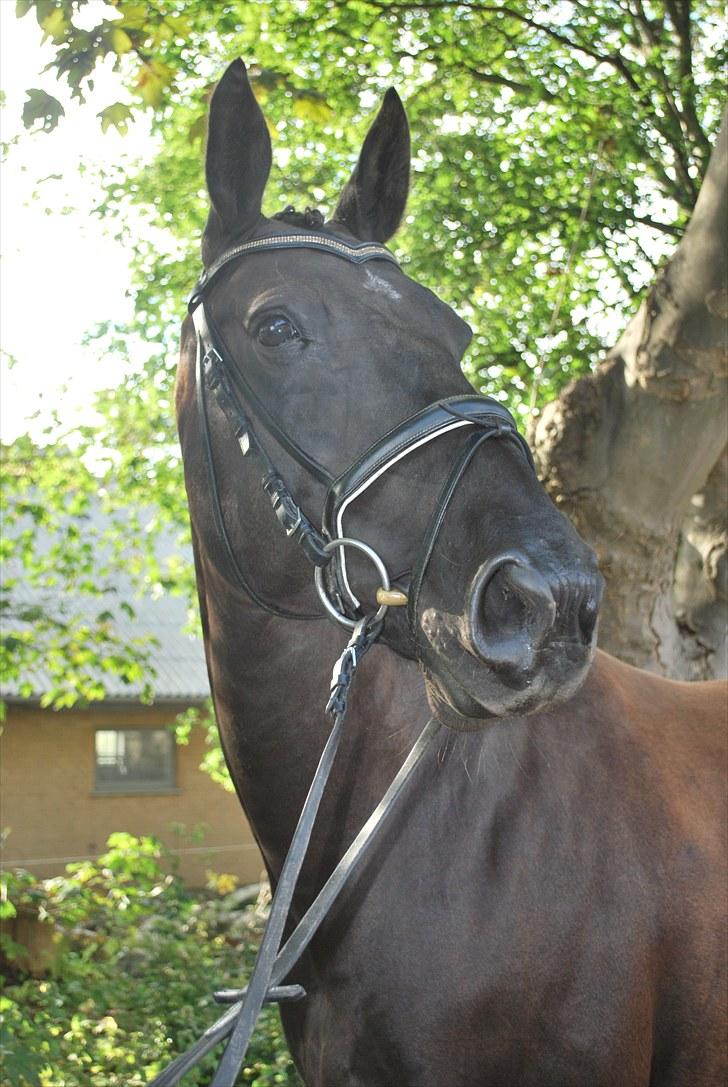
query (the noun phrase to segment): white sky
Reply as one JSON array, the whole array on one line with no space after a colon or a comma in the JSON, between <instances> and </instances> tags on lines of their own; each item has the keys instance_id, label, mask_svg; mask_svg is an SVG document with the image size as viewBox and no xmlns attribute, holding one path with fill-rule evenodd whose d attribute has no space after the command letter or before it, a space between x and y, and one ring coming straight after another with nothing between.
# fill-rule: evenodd
<instances>
[{"instance_id":1,"label":"white sky","mask_svg":"<svg viewBox=\"0 0 728 1087\"><path fill-rule=\"evenodd\" d=\"M111 129L103 135L96 113L123 96L118 79L108 70L98 72L93 100L81 107L72 104L65 86L59 87L52 73L38 74L51 58L52 49L40 45L41 33L33 13L17 21L14 0L0 0L0 83L7 99L0 123L3 141L21 134L2 167L0 190L0 346L3 352L0 374L0 426L6 442L26 431L37 437L52 408L68 423L85 413L88 419L93 391L119 383L122 361L117 357L99 358L99 349L80 347L83 334L96 323L108 319L122 321L131 316L131 301L124 296L129 281L128 259L124 249L89 212L101 193L93 179L94 167L151 155L154 146L143 122L131 127L124 138ZM26 133L20 116L28 87L39 87L61 99L66 112L54 133ZM38 411L41 417L30 425L25 419ZM15 358L18 363L9 369L5 353ZM79 173L80 163L87 167L84 176ZM41 180L59 174L60 180Z\"/></svg>"}]
</instances>

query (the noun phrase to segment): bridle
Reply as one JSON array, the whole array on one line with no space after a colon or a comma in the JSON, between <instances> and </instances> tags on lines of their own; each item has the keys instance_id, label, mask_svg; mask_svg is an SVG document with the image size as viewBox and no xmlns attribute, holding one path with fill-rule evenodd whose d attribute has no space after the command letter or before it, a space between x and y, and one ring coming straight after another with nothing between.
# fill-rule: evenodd
<instances>
[{"instance_id":1,"label":"bridle","mask_svg":"<svg viewBox=\"0 0 728 1087\"><path fill-rule=\"evenodd\" d=\"M381 260L399 266L391 251L377 243L352 243L318 232L266 236L244 242L222 253L202 276L190 297L188 308L196 331L196 396L216 528L235 579L254 603L269 613L288 619L310 620L323 618L322 613L298 612L263 597L243 568L228 535L220 500L207 412L207 394L212 392L229 423L244 458L257 462L261 484L286 535L297 543L315 570L315 585L326 613L351 630L362 616L361 605L348 579L345 548L354 547L372 559L380 575L385 599L390 586L385 564L367 543L347 536L345 518L351 506L378 480L404 458L436 439L462 428L474 428L477 436L467 444L478 444L492 438L505 438L515 443L533 468L531 453L508 410L494 398L472 394L441 399L411 415L369 446L347 469L335 478L280 426L233 359L204 302L223 270L252 254L274 250L309 249L327 253L355 264ZM251 414L308 474L327 488L319 531L305 514L253 430ZM469 460L469 456L453 486L440 496L413 568L414 582L421 584L425 566L448 504ZM414 633L416 598L409 601L410 630ZM381 604L375 616L380 622L391 604Z\"/></svg>"},{"instance_id":2,"label":"bridle","mask_svg":"<svg viewBox=\"0 0 728 1087\"><path fill-rule=\"evenodd\" d=\"M413 414L376 441L336 479L282 429L236 365L204 304L209 291L223 270L247 255L264 251L301 248L322 251L356 264L377 260L398 263L388 249L376 243L350 243L319 232L260 237L226 250L203 275L188 302L196 333L196 398L214 520L230 568L239 586L257 606L280 618L303 620L323 618L322 614L295 611L265 598L250 582L227 532L216 475L207 407L207 394L211 392L228 421L244 459L257 463L261 485L285 534L298 545L314 568L316 589L327 614L353 632L334 669L326 711L335 717L279 877L253 973L246 989L217 992L215 999L233 1006L193 1045L154 1079L149 1087L172 1087L223 1039L230 1038L210 1087L231 1087L237 1078L259 1012L264 1002L302 999L306 994L300 985L282 984L313 938L352 872L363 861L381 827L440 727L434 718L427 723L385 794L281 949L282 937L320 803L341 738L351 683L360 660L376 641L392 598L387 570L379 555L366 542L346 536L345 518L352 504L399 461L437 438L460 429L471 430L444 483L414 564L408 601L408 621L415 638L420 587L451 500L478 447L491 438L505 438L515 443L533 467L531 455L508 410L490 397L471 395L444 398ZM251 412L280 446L326 489L320 532L303 512L254 431ZM349 582L345 558L347 546L363 552L374 563L381 580L376 613L365 616Z\"/></svg>"}]
</instances>

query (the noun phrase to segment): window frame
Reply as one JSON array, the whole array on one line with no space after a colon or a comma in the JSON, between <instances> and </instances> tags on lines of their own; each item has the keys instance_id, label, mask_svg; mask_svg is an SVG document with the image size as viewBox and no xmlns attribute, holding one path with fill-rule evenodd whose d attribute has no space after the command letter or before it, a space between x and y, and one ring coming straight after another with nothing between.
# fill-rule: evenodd
<instances>
[{"instance_id":1,"label":"window frame","mask_svg":"<svg viewBox=\"0 0 728 1087\"><path fill-rule=\"evenodd\" d=\"M104 724L94 727L93 761L94 773L92 795L104 796L164 794L173 794L181 792L177 786L177 773L176 742L173 732L166 726L143 726L135 725L121 726ZM104 781L99 779L99 753L97 743L98 733L142 733L146 734L161 733L168 738L169 748L167 753L168 763L168 774L164 779L160 778L146 780L134 779L123 781Z\"/></svg>"}]
</instances>

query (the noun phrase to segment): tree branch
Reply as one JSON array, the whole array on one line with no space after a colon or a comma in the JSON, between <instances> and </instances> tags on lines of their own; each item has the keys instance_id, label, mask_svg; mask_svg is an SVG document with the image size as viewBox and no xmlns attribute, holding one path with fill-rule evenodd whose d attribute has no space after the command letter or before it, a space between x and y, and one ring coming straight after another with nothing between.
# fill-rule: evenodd
<instances>
[{"instance_id":1,"label":"tree branch","mask_svg":"<svg viewBox=\"0 0 728 1087\"><path fill-rule=\"evenodd\" d=\"M478 69L464 62L461 66L472 75L478 81L506 87L517 93L531 95L536 88L542 101L552 101L559 97L555 93L547 90L542 83L532 84L523 83L511 79Z\"/></svg>"},{"instance_id":2,"label":"tree branch","mask_svg":"<svg viewBox=\"0 0 728 1087\"><path fill-rule=\"evenodd\" d=\"M690 17L691 13L690 0L665 0L665 6L676 32L678 42L680 89L682 101L682 113L687 130L697 146L699 158L704 169L711 152L710 142L698 119L695 102L695 86L692 59L692 39Z\"/></svg>"},{"instance_id":3,"label":"tree branch","mask_svg":"<svg viewBox=\"0 0 728 1087\"><path fill-rule=\"evenodd\" d=\"M697 196L697 189L694 181L689 172L689 164L684 151L684 139L688 126L675 100L663 66L649 66L662 93L668 112L677 126L677 137L669 140L673 150L675 167L688 191L692 194L694 200ZM653 24L645 12L641 0L636 0L636 8L635 17L644 34L652 50L659 50L660 44L654 32Z\"/></svg>"},{"instance_id":4,"label":"tree branch","mask_svg":"<svg viewBox=\"0 0 728 1087\"><path fill-rule=\"evenodd\" d=\"M381 11L414 10L422 11L461 8L485 14L497 14L506 15L525 26L542 33L570 49L583 53L599 63L610 65L618 71L634 91L640 89L624 58L617 53L603 53L580 41L570 38L566 35L506 5L494 5L477 2L477 0L429 0L429 2L417 2L417 0L396 0L392 2L385 0L366 0L367 3Z\"/></svg>"},{"instance_id":5,"label":"tree branch","mask_svg":"<svg viewBox=\"0 0 728 1087\"><path fill-rule=\"evenodd\" d=\"M626 221L644 225L680 240L684 232L682 227L662 222L645 215L636 215L628 209L624 209L624 213Z\"/></svg>"}]
</instances>

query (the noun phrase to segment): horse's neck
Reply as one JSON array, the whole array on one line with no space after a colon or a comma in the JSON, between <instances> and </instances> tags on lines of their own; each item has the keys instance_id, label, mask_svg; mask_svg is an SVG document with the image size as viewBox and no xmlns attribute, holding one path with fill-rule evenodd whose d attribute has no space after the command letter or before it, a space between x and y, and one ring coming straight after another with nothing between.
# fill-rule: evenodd
<instances>
[{"instance_id":1,"label":"horse's neck","mask_svg":"<svg viewBox=\"0 0 728 1087\"><path fill-rule=\"evenodd\" d=\"M246 606L234 615L228 607L216 607L214 600L209 607L207 647L217 714L227 759L246 813L274 873L285 851L333 721L325 712L333 666L347 641L346 632L326 622L299 622L274 618ZM422 681L417 666L402 660L382 645L376 645L360 664L351 689L345 732L321 812L320 825L333 827L345 842L376 804L428 717ZM331 835L327 848L337 854L340 843Z\"/></svg>"}]
</instances>

